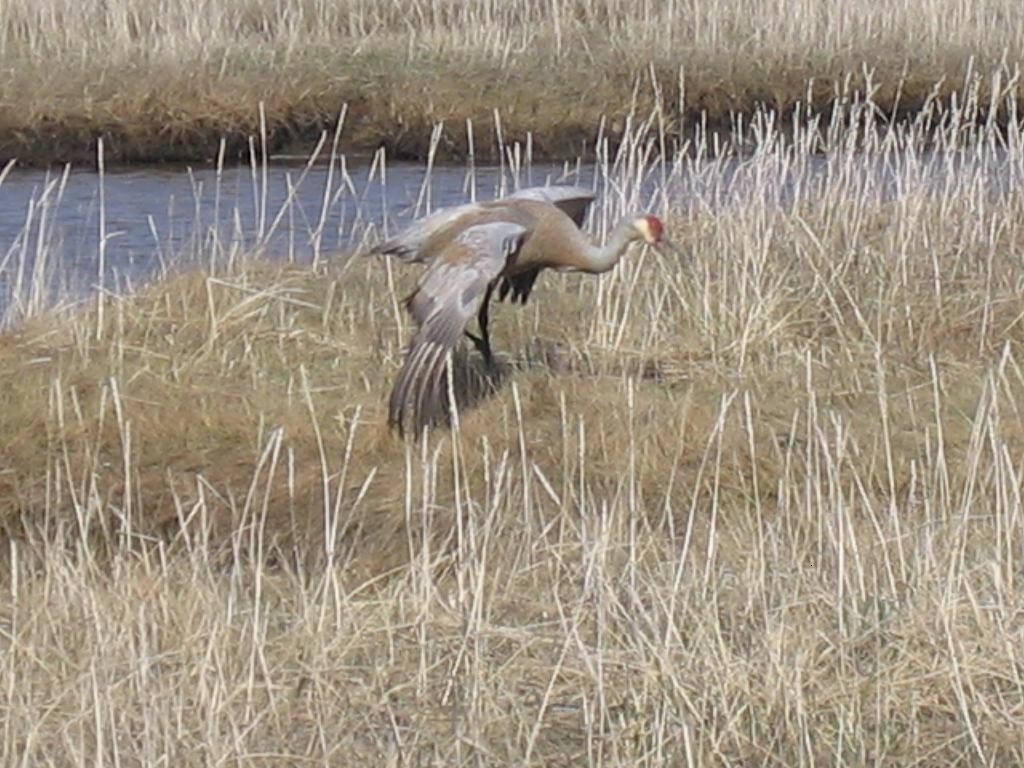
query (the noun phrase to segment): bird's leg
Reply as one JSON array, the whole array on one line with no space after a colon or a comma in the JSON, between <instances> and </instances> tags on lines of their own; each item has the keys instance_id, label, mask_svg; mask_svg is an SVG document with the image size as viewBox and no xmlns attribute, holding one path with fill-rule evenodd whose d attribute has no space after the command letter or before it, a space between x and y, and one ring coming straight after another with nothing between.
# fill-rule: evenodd
<instances>
[{"instance_id":1,"label":"bird's leg","mask_svg":"<svg viewBox=\"0 0 1024 768\"><path fill-rule=\"evenodd\" d=\"M480 337L466 331L466 334L471 340L484 359L485 363L488 368L493 368L493 357L489 339L488 324L488 320L489 304L496 280L488 285L478 315L478 321L480 329Z\"/></svg>"}]
</instances>

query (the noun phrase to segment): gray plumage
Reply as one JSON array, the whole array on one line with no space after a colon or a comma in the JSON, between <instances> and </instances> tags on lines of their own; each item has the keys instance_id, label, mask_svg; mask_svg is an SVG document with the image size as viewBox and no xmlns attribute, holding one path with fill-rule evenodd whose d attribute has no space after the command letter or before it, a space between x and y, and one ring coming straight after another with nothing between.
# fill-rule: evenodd
<instances>
[{"instance_id":1,"label":"gray plumage","mask_svg":"<svg viewBox=\"0 0 1024 768\"><path fill-rule=\"evenodd\" d=\"M468 322L478 315L489 286L502 272L509 257L519 249L527 232L526 227L510 222L493 222L471 226L455 237L446 252L446 258L434 261L421 278L418 288L406 301L407 308L419 327L411 343L404 363L392 391L389 406L389 423L401 432L411 420L415 433L448 414L449 405L446 371L449 355L461 337Z\"/></svg>"},{"instance_id":2,"label":"gray plumage","mask_svg":"<svg viewBox=\"0 0 1024 768\"><path fill-rule=\"evenodd\" d=\"M494 366L488 332L488 308L493 291L501 298L525 304L540 272L548 268L601 274L613 267L631 242L642 240L656 246L662 241L662 224L656 217L644 214L621 221L604 246L593 245L581 229L594 194L589 190L572 186L532 187L494 201L467 204L442 209L418 221L404 231L371 249L371 253L390 255L409 263L424 263L427 267L405 304L418 327L389 400L389 423L401 433L410 425L416 433L447 415L449 408L447 367L449 356L463 334L471 338L489 367ZM473 335L465 328L474 315L479 320L480 336Z\"/></svg>"}]
</instances>

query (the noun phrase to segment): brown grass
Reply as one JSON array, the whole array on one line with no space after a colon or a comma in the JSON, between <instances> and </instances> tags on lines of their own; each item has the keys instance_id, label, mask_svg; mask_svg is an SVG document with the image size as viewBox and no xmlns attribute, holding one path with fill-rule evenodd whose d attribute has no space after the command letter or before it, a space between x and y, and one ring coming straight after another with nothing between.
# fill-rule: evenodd
<instances>
[{"instance_id":1,"label":"brown grass","mask_svg":"<svg viewBox=\"0 0 1024 768\"><path fill-rule=\"evenodd\" d=\"M1024 196L989 192L994 158L1008 174L1024 173L1024 152L979 137L965 154L951 142L936 155L939 166L963 163L946 185L918 171L917 139L869 132L858 148L897 167L902 194L886 199L836 133L827 176L813 177L800 148L780 149L772 131L737 172L753 186L747 202L715 208L709 190L670 197L668 228L693 261L688 265L637 251L605 278L546 275L530 306L497 310L494 330L511 372L498 392L460 414L459 428L407 446L386 432L383 408L409 330L395 303L413 277L358 256L314 269L251 262L215 275L193 272L105 302L104 313L43 314L0 337L0 664L0 754L5 764L346 765L1016 764L1024 760L1020 566L1022 544ZM772 203L779 173L792 172L805 191L789 209ZM713 179L732 158L681 167ZM606 199L595 223L615 216L614 199ZM563 349L556 371L543 350Z\"/></svg>"},{"instance_id":2,"label":"brown grass","mask_svg":"<svg viewBox=\"0 0 1024 768\"><path fill-rule=\"evenodd\" d=\"M687 136L694 120L728 126L731 114L768 106L787 117L799 104L821 112L857 94L870 94L881 110L898 117L918 110L935 94L947 100L979 74L984 81L997 66L1016 72L1024 45L1016 0L965 0L751 3L740 0L650 0L556 0L552 2L412 2L352 0L334 3L256 0L223 2L130 0L13 0L0 7L0 50L5 66L0 85L0 158L16 157L25 164L93 158L96 137L105 136L109 161L212 159L223 137L232 153L245 154L247 138L257 132L257 103L265 103L271 149L279 152L306 151L347 102L351 117L344 136L344 151L371 151L384 145L392 156L423 158L434 123L447 124L440 157L461 158L468 152L466 120L476 124L474 149L480 158L495 156L495 110L499 111L504 139L524 141L530 133L537 157L572 157L594 142L598 124L606 118L606 135L621 136L626 114L660 104L670 135Z\"/></svg>"}]
</instances>

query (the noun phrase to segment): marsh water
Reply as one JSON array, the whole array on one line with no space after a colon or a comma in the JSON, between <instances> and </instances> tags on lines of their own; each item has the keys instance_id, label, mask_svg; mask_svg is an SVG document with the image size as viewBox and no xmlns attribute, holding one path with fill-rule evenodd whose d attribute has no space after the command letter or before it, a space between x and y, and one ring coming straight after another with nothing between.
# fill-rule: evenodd
<instances>
[{"instance_id":1,"label":"marsh water","mask_svg":"<svg viewBox=\"0 0 1024 768\"><path fill-rule=\"evenodd\" d=\"M420 164L390 164L384 169L370 165L356 168L271 164L265 169L239 165L233 168L132 168L106 171L103 176L92 170L11 170L0 184L0 319L15 307L81 299L97 290L127 291L164 270L195 264L204 266L255 253L266 258L305 262L342 256L368 237L376 238L435 208L472 199L490 199L522 184L588 183L587 173L556 165L520 169L517 175L504 168L426 168Z\"/></svg>"},{"instance_id":2,"label":"marsh water","mask_svg":"<svg viewBox=\"0 0 1024 768\"><path fill-rule=\"evenodd\" d=\"M52 303L74 303L100 290L124 292L165 271L195 265L211 268L257 252L261 257L305 262L343 257L356 246L392 231L432 209L472 199L490 199L522 186L567 182L595 188L615 209L658 208L666 203L680 209L719 210L734 205L790 205L796 199L821 195L835 186L840 173L844 188L892 199L922 186L937 188L970 176L996 195L1014 188L1021 172L1015 164L1003 163L999 152L973 157L964 153L903 153L851 158L768 155L641 168L616 168L614 177L598 166L554 165L426 168L421 164L356 165L304 166L270 164L266 167L133 168L107 171L102 177L94 170L11 170L0 182L0 323L10 323Z\"/></svg>"}]
</instances>

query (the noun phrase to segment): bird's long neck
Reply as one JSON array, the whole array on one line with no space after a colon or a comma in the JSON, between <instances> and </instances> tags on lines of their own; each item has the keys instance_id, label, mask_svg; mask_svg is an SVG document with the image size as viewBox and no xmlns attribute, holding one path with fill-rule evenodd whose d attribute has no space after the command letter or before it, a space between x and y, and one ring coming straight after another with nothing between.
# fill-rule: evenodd
<instances>
[{"instance_id":1,"label":"bird's long neck","mask_svg":"<svg viewBox=\"0 0 1024 768\"><path fill-rule=\"evenodd\" d=\"M636 236L636 232L628 218L618 224L609 237L607 241L603 246L591 245L589 249L587 264L584 271L596 274L606 272L612 269L625 252L628 246Z\"/></svg>"}]
</instances>

